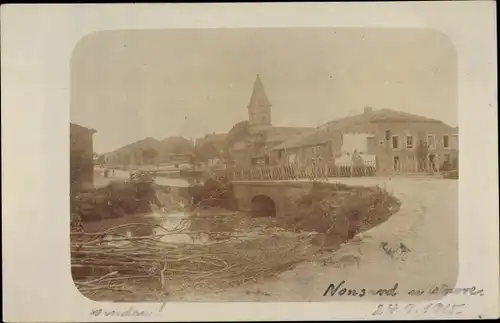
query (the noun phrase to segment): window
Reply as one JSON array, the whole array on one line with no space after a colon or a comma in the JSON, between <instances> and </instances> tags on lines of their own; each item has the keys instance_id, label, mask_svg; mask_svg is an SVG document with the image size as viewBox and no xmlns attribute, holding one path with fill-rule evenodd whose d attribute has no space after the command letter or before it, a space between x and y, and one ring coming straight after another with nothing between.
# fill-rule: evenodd
<instances>
[{"instance_id":1,"label":"window","mask_svg":"<svg viewBox=\"0 0 500 323\"><path fill-rule=\"evenodd\" d=\"M392 148L395 149L399 149L399 136L395 135L393 136L392 137Z\"/></svg>"},{"instance_id":2,"label":"window","mask_svg":"<svg viewBox=\"0 0 500 323\"><path fill-rule=\"evenodd\" d=\"M399 156L394 156L393 159L393 164L394 170L398 171L400 168L400 161Z\"/></svg>"},{"instance_id":3,"label":"window","mask_svg":"<svg viewBox=\"0 0 500 323\"><path fill-rule=\"evenodd\" d=\"M413 136L411 135L407 135L406 138L406 147L409 149L413 149Z\"/></svg>"},{"instance_id":4,"label":"window","mask_svg":"<svg viewBox=\"0 0 500 323\"><path fill-rule=\"evenodd\" d=\"M427 135L427 142L429 149L433 149L437 148L435 146L435 139L434 135L430 134L431 135Z\"/></svg>"},{"instance_id":5,"label":"window","mask_svg":"<svg viewBox=\"0 0 500 323\"><path fill-rule=\"evenodd\" d=\"M443 147L446 148L450 148L450 142L449 138L450 139L448 135L443 135Z\"/></svg>"},{"instance_id":6,"label":"window","mask_svg":"<svg viewBox=\"0 0 500 323\"><path fill-rule=\"evenodd\" d=\"M444 154L444 162L449 163L451 163L451 155L449 154Z\"/></svg>"},{"instance_id":7,"label":"window","mask_svg":"<svg viewBox=\"0 0 500 323\"><path fill-rule=\"evenodd\" d=\"M391 136L391 134L390 130L386 130L385 133L385 138L386 140L390 140Z\"/></svg>"}]
</instances>

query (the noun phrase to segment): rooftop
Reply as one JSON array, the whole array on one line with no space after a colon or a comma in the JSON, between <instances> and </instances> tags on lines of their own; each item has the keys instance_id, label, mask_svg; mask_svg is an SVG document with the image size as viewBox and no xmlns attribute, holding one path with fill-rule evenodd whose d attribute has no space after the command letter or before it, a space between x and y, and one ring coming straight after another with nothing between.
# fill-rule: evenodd
<instances>
[{"instance_id":1,"label":"rooftop","mask_svg":"<svg viewBox=\"0 0 500 323\"><path fill-rule=\"evenodd\" d=\"M368 132L372 131L372 124L378 122L414 122L443 123L442 121L417 115L388 109L373 110L367 106L364 113L333 120L313 130L306 132L276 146L271 150L277 150L293 148L304 146L311 146L326 143L336 134L347 131L352 132Z\"/></svg>"},{"instance_id":2,"label":"rooftop","mask_svg":"<svg viewBox=\"0 0 500 323\"><path fill-rule=\"evenodd\" d=\"M263 108L268 108L272 106L265 92L265 90L262 82L259 75L258 73L255 81L252 94L249 103L247 107L248 109Z\"/></svg>"}]
</instances>

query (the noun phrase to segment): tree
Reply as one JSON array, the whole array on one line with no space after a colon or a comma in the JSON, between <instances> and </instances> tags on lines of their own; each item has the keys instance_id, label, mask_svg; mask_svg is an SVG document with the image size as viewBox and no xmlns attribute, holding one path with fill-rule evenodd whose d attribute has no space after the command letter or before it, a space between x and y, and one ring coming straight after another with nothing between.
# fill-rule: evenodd
<instances>
[{"instance_id":1,"label":"tree","mask_svg":"<svg viewBox=\"0 0 500 323\"><path fill-rule=\"evenodd\" d=\"M429 144L423 140L421 138L418 143L416 151L416 155L418 163L418 170L421 171L426 171L427 169L427 161L429 149Z\"/></svg>"},{"instance_id":2,"label":"tree","mask_svg":"<svg viewBox=\"0 0 500 323\"><path fill-rule=\"evenodd\" d=\"M203 142L202 144L195 146L194 154L194 158L198 161L206 161L210 159L220 158L218 150L212 142Z\"/></svg>"},{"instance_id":3,"label":"tree","mask_svg":"<svg viewBox=\"0 0 500 323\"><path fill-rule=\"evenodd\" d=\"M95 159L95 163L96 165L100 165L101 166L105 164L105 160L104 155L100 155L96 158L98 159Z\"/></svg>"},{"instance_id":4,"label":"tree","mask_svg":"<svg viewBox=\"0 0 500 323\"><path fill-rule=\"evenodd\" d=\"M141 150L142 156L147 162L149 164L153 164L155 159L158 154L158 152L156 149L152 148L146 148L148 149Z\"/></svg>"},{"instance_id":5,"label":"tree","mask_svg":"<svg viewBox=\"0 0 500 323\"><path fill-rule=\"evenodd\" d=\"M193 142L187 139L180 137L182 138L177 139L173 144L172 151L172 153L177 154L187 154L192 152L194 147L193 146Z\"/></svg>"},{"instance_id":6,"label":"tree","mask_svg":"<svg viewBox=\"0 0 500 323\"><path fill-rule=\"evenodd\" d=\"M193 152L194 146L193 142L187 138L181 137L168 137L161 142L160 150L163 155L167 156L171 154L188 154Z\"/></svg>"},{"instance_id":7,"label":"tree","mask_svg":"<svg viewBox=\"0 0 500 323\"><path fill-rule=\"evenodd\" d=\"M228 147L231 147L236 143L242 140L243 140L250 135L248 121L243 121L234 125L230 131L229 131L227 136L226 143Z\"/></svg>"}]
</instances>

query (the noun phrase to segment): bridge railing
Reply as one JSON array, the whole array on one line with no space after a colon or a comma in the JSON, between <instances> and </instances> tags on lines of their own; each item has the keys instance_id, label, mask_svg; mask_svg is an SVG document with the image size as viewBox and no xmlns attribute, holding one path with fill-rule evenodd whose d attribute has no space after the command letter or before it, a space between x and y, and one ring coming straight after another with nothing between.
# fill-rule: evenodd
<instances>
[{"instance_id":1,"label":"bridge railing","mask_svg":"<svg viewBox=\"0 0 500 323\"><path fill-rule=\"evenodd\" d=\"M357 166L351 165L335 165L307 166L289 165L267 166L256 166L251 168L243 169L234 168L225 170L225 173L233 180L257 180L261 181L270 180L289 180L308 179L313 180L326 179L332 177L350 177L375 176L376 170L375 165L366 164Z\"/></svg>"}]
</instances>

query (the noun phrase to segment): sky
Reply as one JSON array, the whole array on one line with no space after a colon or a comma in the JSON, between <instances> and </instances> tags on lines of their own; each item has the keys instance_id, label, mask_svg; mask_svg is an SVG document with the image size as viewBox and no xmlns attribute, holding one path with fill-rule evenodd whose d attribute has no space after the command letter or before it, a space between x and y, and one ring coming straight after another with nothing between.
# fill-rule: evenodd
<instances>
[{"instance_id":1,"label":"sky","mask_svg":"<svg viewBox=\"0 0 500 323\"><path fill-rule=\"evenodd\" d=\"M96 130L93 147L98 154L107 152L149 136L160 140L170 136L182 136L194 139L209 133L226 133L235 123L247 119L247 106L256 76L259 73L272 106L272 123L276 126L308 126L315 127L334 119L362 112L366 105L376 109L392 109L438 119L452 126L457 126L457 60L455 48L445 35L428 29L336 28L247 28L241 29L186 29L123 31L104 31L86 36L76 45L71 61L71 90L70 121Z\"/></svg>"}]
</instances>

